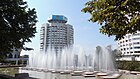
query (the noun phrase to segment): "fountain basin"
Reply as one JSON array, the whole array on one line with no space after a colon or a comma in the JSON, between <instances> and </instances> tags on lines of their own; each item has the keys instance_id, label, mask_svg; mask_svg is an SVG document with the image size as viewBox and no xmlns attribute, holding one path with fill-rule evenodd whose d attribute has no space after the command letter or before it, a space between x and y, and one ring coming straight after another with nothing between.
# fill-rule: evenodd
<instances>
[{"instance_id":1,"label":"fountain basin","mask_svg":"<svg viewBox=\"0 0 140 79\"><path fill-rule=\"evenodd\" d=\"M95 74L89 75L86 74L82 76L87 77L95 77L96 75Z\"/></svg>"},{"instance_id":2,"label":"fountain basin","mask_svg":"<svg viewBox=\"0 0 140 79\"><path fill-rule=\"evenodd\" d=\"M135 75L140 74L140 72L136 71L132 71L129 73Z\"/></svg>"},{"instance_id":3,"label":"fountain basin","mask_svg":"<svg viewBox=\"0 0 140 79\"><path fill-rule=\"evenodd\" d=\"M120 74L116 73L118 74L113 74L105 76L100 76L101 79L117 79L122 75Z\"/></svg>"},{"instance_id":4,"label":"fountain basin","mask_svg":"<svg viewBox=\"0 0 140 79\"><path fill-rule=\"evenodd\" d=\"M84 72L82 75L85 77L95 77L96 75L95 76L96 72Z\"/></svg>"},{"instance_id":5,"label":"fountain basin","mask_svg":"<svg viewBox=\"0 0 140 79\"><path fill-rule=\"evenodd\" d=\"M35 71L41 72L45 70L41 68L37 68Z\"/></svg>"},{"instance_id":6,"label":"fountain basin","mask_svg":"<svg viewBox=\"0 0 140 79\"><path fill-rule=\"evenodd\" d=\"M50 72L54 73L59 73L63 71L61 70L54 70Z\"/></svg>"},{"instance_id":7,"label":"fountain basin","mask_svg":"<svg viewBox=\"0 0 140 79\"><path fill-rule=\"evenodd\" d=\"M54 69L48 69L48 72L56 71Z\"/></svg>"},{"instance_id":8,"label":"fountain basin","mask_svg":"<svg viewBox=\"0 0 140 79\"><path fill-rule=\"evenodd\" d=\"M70 74L73 76L82 76L83 71L74 71Z\"/></svg>"},{"instance_id":9,"label":"fountain basin","mask_svg":"<svg viewBox=\"0 0 140 79\"><path fill-rule=\"evenodd\" d=\"M109 74L104 72L100 72L95 75L100 76L107 76Z\"/></svg>"},{"instance_id":10,"label":"fountain basin","mask_svg":"<svg viewBox=\"0 0 140 79\"><path fill-rule=\"evenodd\" d=\"M90 75L95 74L95 72L85 72L82 74Z\"/></svg>"},{"instance_id":11,"label":"fountain basin","mask_svg":"<svg viewBox=\"0 0 140 79\"><path fill-rule=\"evenodd\" d=\"M69 74L73 71L69 70L63 70L65 71L61 71L60 74Z\"/></svg>"}]
</instances>

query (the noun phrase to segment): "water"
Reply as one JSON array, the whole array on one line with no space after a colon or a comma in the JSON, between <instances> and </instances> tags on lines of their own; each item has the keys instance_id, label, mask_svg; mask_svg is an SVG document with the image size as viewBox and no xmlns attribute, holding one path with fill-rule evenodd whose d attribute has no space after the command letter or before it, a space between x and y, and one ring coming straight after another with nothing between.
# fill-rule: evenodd
<instances>
[{"instance_id":1,"label":"water","mask_svg":"<svg viewBox=\"0 0 140 79\"><path fill-rule=\"evenodd\" d=\"M113 53L112 53L113 51L110 46L105 47L97 46L96 49L89 52L89 50L84 50L83 48L79 47L80 48L75 47L71 48L66 48L61 51L63 52L59 52L58 50L57 54L54 50L55 49L48 49L48 51L46 52L33 53L33 54L29 56L29 62L28 67L44 68L56 70L81 70L92 71L96 71L111 72L116 70L114 65L115 61L115 59Z\"/></svg>"},{"instance_id":2,"label":"water","mask_svg":"<svg viewBox=\"0 0 140 79\"><path fill-rule=\"evenodd\" d=\"M59 79L97 79L99 78L91 77L86 77L88 78L81 76L71 76L70 74L64 75L59 74L61 73L54 73L46 72L48 73L33 71L29 70L25 70L18 68L0 68L0 74L4 74L8 75L13 76L17 73L29 73L29 76L32 77L42 79L56 79L54 78ZM125 74L124 74L118 79L140 79L140 75Z\"/></svg>"},{"instance_id":3,"label":"water","mask_svg":"<svg viewBox=\"0 0 140 79\"><path fill-rule=\"evenodd\" d=\"M19 73L29 73L30 77L32 77L42 79L97 79L94 77L90 77L86 78L82 76L72 76L69 74L62 75L59 73L53 73L47 72L49 73L40 72L27 70L19 70Z\"/></svg>"}]
</instances>

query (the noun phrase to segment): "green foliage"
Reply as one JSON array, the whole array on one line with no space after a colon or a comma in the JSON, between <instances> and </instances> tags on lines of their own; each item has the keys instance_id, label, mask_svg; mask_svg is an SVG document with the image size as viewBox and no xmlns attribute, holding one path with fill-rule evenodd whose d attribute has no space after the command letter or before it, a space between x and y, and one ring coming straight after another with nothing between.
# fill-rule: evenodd
<instances>
[{"instance_id":1,"label":"green foliage","mask_svg":"<svg viewBox=\"0 0 140 79\"><path fill-rule=\"evenodd\" d=\"M121 69L133 71L140 71L140 62L136 61L120 61L116 62L118 63L118 68Z\"/></svg>"},{"instance_id":2,"label":"green foliage","mask_svg":"<svg viewBox=\"0 0 140 79\"><path fill-rule=\"evenodd\" d=\"M136 33L136 31L140 31L140 8L139 10L140 4L140 0L94 0L90 1L85 4L85 8L82 9L82 11L86 13L90 13L91 17L89 21L96 22L97 22L101 25L103 26L100 28L100 32L109 36L110 36L114 35L116 38L116 40L120 39L125 35L129 33Z\"/></svg>"},{"instance_id":3,"label":"green foliage","mask_svg":"<svg viewBox=\"0 0 140 79\"><path fill-rule=\"evenodd\" d=\"M5 54L1 54L0 57L0 63L6 62L5 61L6 55Z\"/></svg>"},{"instance_id":4,"label":"green foliage","mask_svg":"<svg viewBox=\"0 0 140 79\"><path fill-rule=\"evenodd\" d=\"M0 0L0 45L1 43L0 47L0 51L1 53L4 52L4 53L7 52L11 51L11 50L13 47L18 48L22 48L25 42L31 42L31 38L35 36L36 30L36 29L35 25L37 21L36 18L37 18L35 9L34 8L32 9L28 8L27 2L26 2L22 0Z\"/></svg>"},{"instance_id":5,"label":"green foliage","mask_svg":"<svg viewBox=\"0 0 140 79\"><path fill-rule=\"evenodd\" d=\"M19 73L19 69L18 68L0 68L0 72L1 74L5 74L5 75L13 76L14 78L15 74ZM7 79L7 78L4 77L4 78L1 76L0 79ZM8 79L10 79L8 78ZM12 79L13 79L13 78Z\"/></svg>"}]
</instances>

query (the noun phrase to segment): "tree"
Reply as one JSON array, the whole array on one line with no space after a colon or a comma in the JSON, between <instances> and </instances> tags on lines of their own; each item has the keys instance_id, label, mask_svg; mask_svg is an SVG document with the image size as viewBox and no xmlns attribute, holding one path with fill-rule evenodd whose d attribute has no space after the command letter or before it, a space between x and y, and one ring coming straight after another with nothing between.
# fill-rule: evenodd
<instances>
[{"instance_id":1,"label":"tree","mask_svg":"<svg viewBox=\"0 0 140 79\"><path fill-rule=\"evenodd\" d=\"M140 31L140 8L139 10L140 4L140 0L94 0L90 1L86 3L84 8L81 10L86 13L90 13L91 17L89 21L96 22L97 22L101 25L103 26L100 28L100 32L106 35L110 36L114 35L116 38L116 40L120 39L125 35L129 33L137 33L135 32Z\"/></svg>"},{"instance_id":2,"label":"tree","mask_svg":"<svg viewBox=\"0 0 140 79\"><path fill-rule=\"evenodd\" d=\"M122 53L120 50L116 49L114 49L113 52L115 56L118 60L118 62L120 57L121 59Z\"/></svg>"},{"instance_id":3,"label":"tree","mask_svg":"<svg viewBox=\"0 0 140 79\"><path fill-rule=\"evenodd\" d=\"M27 42L31 42L31 37L32 39L35 35L36 31L36 29L35 25L37 21L36 19L37 17L36 13L35 8L32 9L28 8L27 2L22 0L0 0L0 54L6 54L4 53L9 52L11 51L13 47L18 48L22 48L26 41Z\"/></svg>"}]
</instances>

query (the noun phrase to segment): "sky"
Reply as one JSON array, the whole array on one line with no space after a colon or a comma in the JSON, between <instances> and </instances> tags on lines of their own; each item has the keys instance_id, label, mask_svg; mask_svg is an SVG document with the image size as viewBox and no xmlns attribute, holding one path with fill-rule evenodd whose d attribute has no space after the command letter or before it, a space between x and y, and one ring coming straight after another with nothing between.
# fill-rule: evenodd
<instances>
[{"instance_id":1,"label":"sky","mask_svg":"<svg viewBox=\"0 0 140 79\"><path fill-rule=\"evenodd\" d=\"M30 47L36 49L34 50L39 52L40 46L40 29L42 25L42 24L47 23L47 18L51 15L63 15L67 17L68 19L68 20L67 24L71 24L73 26L74 30L74 45L81 46L84 48L94 48L99 45L102 46L106 46L111 44L112 45L116 45L116 42L114 41L114 37L109 37L106 35L104 35L99 32L99 28L102 27L97 23L93 23L88 21L89 17L90 19L90 14L81 12L82 8L84 8L85 4L88 0L24 0L27 1L29 9L30 8L35 8L37 12L38 19L38 23L36 24L37 30L38 33L36 33L34 38L33 38L31 43L26 43L25 46L28 47ZM26 51L21 51L24 52Z\"/></svg>"}]
</instances>

